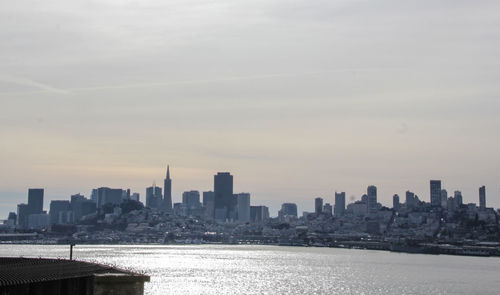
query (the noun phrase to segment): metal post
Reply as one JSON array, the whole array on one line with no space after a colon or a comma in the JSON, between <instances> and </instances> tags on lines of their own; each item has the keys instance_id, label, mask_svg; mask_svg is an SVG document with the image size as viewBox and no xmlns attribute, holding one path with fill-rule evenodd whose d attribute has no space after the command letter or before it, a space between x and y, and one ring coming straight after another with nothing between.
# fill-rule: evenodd
<instances>
[{"instance_id":1,"label":"metal post","mask_svg":"<svg viewBox=\"0 0 500 295\"><path fill-rule=\"evenodd\" d=\"M74 259L73 258L73 247L76 245L74 244L70 244L70 260Z\"/></svg>"}]
</instances>

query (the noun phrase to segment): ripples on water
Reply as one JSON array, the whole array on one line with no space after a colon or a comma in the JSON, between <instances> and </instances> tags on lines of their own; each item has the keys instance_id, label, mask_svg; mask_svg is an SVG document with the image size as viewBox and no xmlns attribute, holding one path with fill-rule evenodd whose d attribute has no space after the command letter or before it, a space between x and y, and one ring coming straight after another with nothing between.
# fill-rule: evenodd
<instances>
[{"instance_id":1,"label":"ripples on water","mask_svg":"<svg viewBox=\"0 0 500 295\"><path fill-rule=\"evenodd\" d=\"M151 282L145 285L145 294L338 294L500 294L500 262L499 258L466 257L439 255L406 254L376 251L323 248L286 247L268 246L234 246L212 245L180 246L111 246L77 245L74 249L74 258L78 259L112 265L151 275ZM69 254L69 246L9 245L0 245L0 256L50 257L67 258Z\"/></svg>"}]
</instances>

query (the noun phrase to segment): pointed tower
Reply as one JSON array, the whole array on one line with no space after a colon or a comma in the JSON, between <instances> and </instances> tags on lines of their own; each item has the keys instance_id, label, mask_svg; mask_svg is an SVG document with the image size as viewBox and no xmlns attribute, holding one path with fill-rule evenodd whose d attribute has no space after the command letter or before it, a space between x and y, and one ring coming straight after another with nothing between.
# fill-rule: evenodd
<instances>
[{"instance_id":1,"label":"pointed tower","mask_svg":"<svg viewBox=\"0 0 500 295\"><path fill-rule=\"evenodd\" d=\"M170 212L172 211L172 205L171 186L171 180L170 176L169 165L167 165L167 168L166 177L164 181L164 194L163 203L165 211Z\"/></svg>"}]
</instances>

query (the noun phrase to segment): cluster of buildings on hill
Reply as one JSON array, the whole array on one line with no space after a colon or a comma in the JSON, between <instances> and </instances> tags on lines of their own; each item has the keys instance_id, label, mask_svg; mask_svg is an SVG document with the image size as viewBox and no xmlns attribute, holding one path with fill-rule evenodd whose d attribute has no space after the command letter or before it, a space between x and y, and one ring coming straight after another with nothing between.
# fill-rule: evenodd
<instances>
[{"instance_id":1,"label":"cluster of buildings on hill","mask_svg":"<svg viewBox=\"0 0 500 295\"><path fill-rule=\"evenodd\" d=\"M493 255L500 255L500 211L486 207L486 190L484 186L479 188L479 207L474 203L465 204L460 190L449 196L439 180L430 180L430 202L423 201L411 191L407 191L403 201L398 195L393 195L393 208L383 207L378 201L377 186L370 185L361 199L346 205L346 192L336 192L333 205L320 198L314 199L314 212L303 212L300 217L296 203L283 203L277 217L270 218L268 206L251 206L249 193L233 193L233 176L225 171L214 175L214 190L205 192L187 191L182 194L182 202L172 204L170 171L168 167L163 190L154 184L146 189L145 206L140 200L139 194L122 189L114 189L103 187L92 190L90 199L78 194L71 196L70 200L51 200L49 213L43 210L44 189L28 189L28 204L19 204L17 213L11 212L4 224L0 226L0 241L43 239L42 241L71 241L79 243L190 243L194 241L212 243L252 243L298 245L323 245L363 247L392 247L394 243L406 249L415 243L439 243L459 245L466 243L497 243L489 253ZM461 248L447 248L442 251L466 251Z\"/></svg>"},{"instance_id":2,"label":"cluster of buildings on hill","mask_svg":"<svg viewBox=\"0 0 500 295\"><path fill-rule=\"evenodd\" d=\"M258 222L269 218L269 209L265 206L250 206L250 193L233 193L233 176L227 172L221 172L214 176L214 190L203 192L201 201L199 191L187 191L182 194L182 202L172 204L172 181L169 167L167 167L166 177L164 181L164 190L154 184L146 188L145 207L149 209L177 216L197 216L207 220L222 222ZM55 225L65 225L76 224L92 217L100 212L105 212L106 217L111 218L121 214L123 204L132 204L139 207L143 206L139 193L131 193L130 189L117 189L105 187L93 189L89 199L80 194L71 195L70 200L51 200L49 213L43 210L44 188L29 188L28 193L28 204L18 204L17 213L11 211L4 225L14 228L24 230L37 230L48 229Z\"/></svg>"}]
</instances>

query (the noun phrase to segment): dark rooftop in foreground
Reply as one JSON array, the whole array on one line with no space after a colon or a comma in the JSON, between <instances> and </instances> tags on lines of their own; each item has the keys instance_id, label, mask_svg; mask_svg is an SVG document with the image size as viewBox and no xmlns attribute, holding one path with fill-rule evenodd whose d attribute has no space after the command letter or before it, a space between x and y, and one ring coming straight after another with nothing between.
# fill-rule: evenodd
<instances>
[{"instance_id":1,"label":"dark rooftop in foreground","mask_svg":"<svg viewBox=\"0 0 500 295\"><path fill-rule=\"evenodd\" d=\"M23 294L19 289L32 289L53 290L53 288L61 288L61 284L65 288L74 288L67 285L75 285L77 289L81 289L84 285L86 290L78 294L102 294L97 291L103 288L111 288L116 289L131 284L140 286L141 292L139 293L124 292L128 294L142 294L142 288L144 282L149 281L149 276L144 275L104 265L74 260L25 258L18 258L0 257L0 291L10 290L12 291L1 294Z\"/></svg>"}]
</instances>

